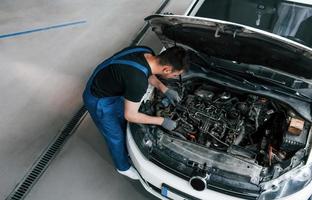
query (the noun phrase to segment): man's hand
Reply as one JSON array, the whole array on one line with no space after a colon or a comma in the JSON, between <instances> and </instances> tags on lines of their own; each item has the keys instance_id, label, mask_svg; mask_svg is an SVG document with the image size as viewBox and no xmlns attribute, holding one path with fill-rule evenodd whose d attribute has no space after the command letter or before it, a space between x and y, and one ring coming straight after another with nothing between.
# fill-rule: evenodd
<instances>
[{"instance_id":1,"label":"man's hand","mask_svg":"<svg viewBox=\"0 0 312 200\"><path fill-rule=\"evenodd\" d=\"M164 119L161 125L162 127L170 131L174 130L177 126L177 123L169 118L164 118Z\"/></svg>"},{"instance_id":2,"label":"man's hand","mask_svg":"<svg viewBox=\"0 0 312 200\"><path fill-rule=\"evenodd\" d=\"M176 102L177 104L180 100L181 102L181 98L178 93L178 92L172 89L167 89L165 93L164 94L170 101L174 106Z\"/></svg>"},{"instance_id":3,"label":"man's hand","mask_svg":"<svg viewBox=\"0 0 312 200\"><path fill-rule=\"evenodd\" d=\"M155 87L163 93L170 101L174 106L175 104L175 103L180 101L181 99L181 98L178 93L174 90L167 88L155 75L151 75L149 78L149 83Z\"/></svg>"}]
</instances>

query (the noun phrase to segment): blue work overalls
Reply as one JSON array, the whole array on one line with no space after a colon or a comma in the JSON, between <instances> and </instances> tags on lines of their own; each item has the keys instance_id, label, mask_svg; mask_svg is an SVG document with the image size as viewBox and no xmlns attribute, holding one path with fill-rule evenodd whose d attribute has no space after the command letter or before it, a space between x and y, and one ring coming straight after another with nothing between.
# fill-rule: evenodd
<instances>
[{"instance_id":1,"label":"blue work overalls","mask_svg":"<svg viewBox=\"0 0 312 200\"><path fill-rule=\"evenodd\" d=\"M83 94L83 98L85 106L99 130L104 137L106 141L108 147L113 159L115 165L118 170L124 171L130 168L130 164L128 160L128 154L125 143L126 131L126 122L124 118L124 100L123 96L116 96L97 98L91 94L91 85L96 74L103 69L111 64L122 64L126 67L132 67L136 68L140 70L148 77L148 69L140 64L133 61L128 60L124 60L121 58L128 54L142 52L151 53L151 50L146 48L140 47L136 47L124 50L116 54L110 58L99 64L88 81L87 85Z\"/></svg>"}]
</instances>

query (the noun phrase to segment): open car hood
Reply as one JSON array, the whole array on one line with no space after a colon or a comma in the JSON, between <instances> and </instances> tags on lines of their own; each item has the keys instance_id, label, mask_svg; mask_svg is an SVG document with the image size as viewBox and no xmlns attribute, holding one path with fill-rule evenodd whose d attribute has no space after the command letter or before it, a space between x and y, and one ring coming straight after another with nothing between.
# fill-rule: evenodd
<instances>
[{"instance_id":1,"label":"open car hood","mask_svg":"<svg viewBox=\"0 0 312 200\"><path fill-rule=\"evenodd\" d=\"M241 63L260 65L265 66L274 70L282 71L300 78L307 79L312 79L312 49L299 43L292 41L288 39L262 30L238 24L215 19L173 15L151 15L145 19L151 25L152 29L158 36L165 46L177 44L185 45L194 50L205 54L211 56Z\"/></svg>"}]
</instances>

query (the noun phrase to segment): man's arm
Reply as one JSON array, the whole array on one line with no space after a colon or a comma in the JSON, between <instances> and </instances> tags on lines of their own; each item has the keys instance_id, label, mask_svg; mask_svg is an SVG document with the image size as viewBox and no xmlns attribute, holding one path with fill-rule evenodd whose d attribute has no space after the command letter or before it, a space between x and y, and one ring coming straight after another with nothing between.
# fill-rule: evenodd
<instances>
[{"instance_id":1,"label":"man's arm","mask_svg":"<svg viewBox=\"0 0 312 200\"><path fill-rule=\"evenodd\" d=\"M178 92L172 89L170 89L163 84L155 75L151 75L148 80L150 84L157 88L159 90L168 98L173 105L175 105L175 103L180 101L181 99Z\"/></svg>"},{"instance_id":2,"label":"man's arm","mask_svg":"<svg viewBox=\"0 0 312 200\"><path fill-rule=\"evenodd\" d=\"M150 84L159 90L163 93L165 93L168 89L169 88L165 86L155 75L151 75L148 80Z\"/></svg>"},{"instance_id":3,"label":"man's arm","mask_svg":"<svg viewBox=\"0 0 312 200\"><path fill-rule=\"evenodd\" d=\"M124 116L127 121L135 123L147 124L162 125L164 119L163 117L159 117L151 116L141 113L138 111L140 104L139 102L133 102L126 99L125 98L124 109Z\"/></svg>"}]
</instances>

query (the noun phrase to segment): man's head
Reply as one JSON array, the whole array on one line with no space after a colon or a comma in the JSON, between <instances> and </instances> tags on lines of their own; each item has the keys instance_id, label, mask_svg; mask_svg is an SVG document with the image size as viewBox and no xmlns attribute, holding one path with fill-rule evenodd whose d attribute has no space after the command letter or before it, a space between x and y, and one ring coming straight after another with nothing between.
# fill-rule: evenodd
<instances>
[{"instance_id":1,"label":"man's head","mask_svg":"<svg viewBox=\"0 0 312 200\"><path fill-rule=\"evenodd\" d=\"M161 72L160 75L164 78L173 78L183 73L189 66L189 57L187 51L183 48L178 46L174 46L174 47L169 48L162 52L157 56L156 56L158 64L161 68Z\"/></svg>"}]
</instances>

